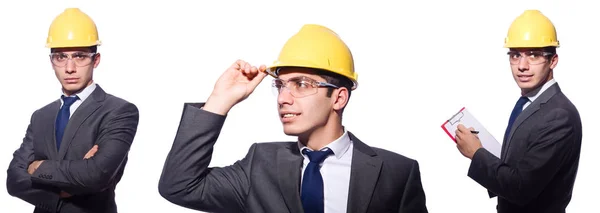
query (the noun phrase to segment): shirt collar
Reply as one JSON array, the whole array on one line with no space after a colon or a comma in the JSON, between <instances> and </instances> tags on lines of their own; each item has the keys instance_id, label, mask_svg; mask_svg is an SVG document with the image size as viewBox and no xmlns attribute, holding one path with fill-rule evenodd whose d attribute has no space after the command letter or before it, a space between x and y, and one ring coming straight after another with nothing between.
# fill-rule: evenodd
<instances>
[{"instance_id":1,"label":"shirt collar","mask_svg":"<svg viewBox=\"0 0 600 213\"><path fill-rule=\"evenodd\" d=\"M336 158L340 159L347 151L349 149L351 142L347 131L344 127L344 133L337 139L327 145L323 148L320 150L325 150L330 149L332 150ZM304 148L312 151L315 151L307 147L303 144L299 142L297 142L300 152L301 154Z\"/></svg>"},{"instance_id":2,"label":"shirt collar","mask_svg":"<svg viewBox=\"0 0 600 213\"><path fill-rule=\"evenodd\" d=\"M97 86L95 82L94 82L81 91L79 93L71 95L70 97L74 97L77 96L82 102L86 100L96 88ZM61 94L65 96L67 95L62 90L61 88L61 90ZM61 101L62 103L62 98Z\"/></svg>"}]
</instances>

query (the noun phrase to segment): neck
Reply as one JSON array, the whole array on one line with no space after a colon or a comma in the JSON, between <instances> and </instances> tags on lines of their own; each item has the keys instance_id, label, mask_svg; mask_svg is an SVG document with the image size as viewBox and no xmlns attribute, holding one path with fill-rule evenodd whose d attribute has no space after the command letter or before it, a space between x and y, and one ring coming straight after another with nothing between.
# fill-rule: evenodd
<instances>
[{"instance_id":1,"label":"neck","mask_svg":"<svg viewBox=\"0 0 600 213\"><path fill-rule=\"evenodd\" d=\"M93 84L93 80L90 80L85 86L78 90L74 91L70 91L66 90L63 86L62 90L63 92L66 96L71 96L75 94L77 94L84 90L84 89L88 87L92 84Z\"/></svg>"},{"instance_id":2,"label":"neck","mask_svg":"<svg viewBox=\"0 0 600 213\"><path fill-rule=\"evenodd\" d=\"M553 79L553 76L551 71L550 73L546 79L545 81L540 81L540 83L535 87L531 89L522 89L521 96L525 96L529 93L536 90L541 88L542 86L548 82Z\"/></svg>"},{"instance_id":3,"label":"neck","mask_svg":"<svg viewBox=\"0 0 600 213\"><path fill-rule=\"evenodd\" d=\"M343 127L339 121L333 125L326 125L322 127L313 130L310 133L298 136L298 140L303 144L313 150L319 150L340 137L344 132Z\"/></svg>"}]
</instances>

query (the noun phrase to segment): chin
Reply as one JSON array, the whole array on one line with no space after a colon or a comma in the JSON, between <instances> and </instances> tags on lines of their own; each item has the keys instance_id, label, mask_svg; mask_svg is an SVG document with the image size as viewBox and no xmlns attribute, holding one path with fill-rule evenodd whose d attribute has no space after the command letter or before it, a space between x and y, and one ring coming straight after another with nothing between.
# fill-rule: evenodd
<instances>
[{"instance_id":1,"label":"chin","mask_svg":"<svg viewBox=\"0 0 600 213\"><path fill-rule=\"evenodd\" d=\"M519 83L518 86L519 86L521 90L527 91L531 91L531 90L535 89L536 84L533 82L528 82L526 83Z\"/></svg>"},{"instance_id":2,"label":"chin","mask_svg":"<svg viewBox=\"0 0 600 213\"><path fill-rule=\"evenodd\" d=\"M296 127L290 124L284 124L283 126L283 130L284 134L288 135L289 136L298 136L307 131L301 129L301 128Z\"/></svg>"},{"instance_id":3,"label":"chin","mask_svg":"<svg viewBox=\"0 0 600 213\"><path fill-rule=\"evenodd\" d=\"M76 85L71 84L67 85L63 85L63 89L66 91L71 92L75 92L81 90L83 87L80 85Z\"/></svg>"}]
</instances>

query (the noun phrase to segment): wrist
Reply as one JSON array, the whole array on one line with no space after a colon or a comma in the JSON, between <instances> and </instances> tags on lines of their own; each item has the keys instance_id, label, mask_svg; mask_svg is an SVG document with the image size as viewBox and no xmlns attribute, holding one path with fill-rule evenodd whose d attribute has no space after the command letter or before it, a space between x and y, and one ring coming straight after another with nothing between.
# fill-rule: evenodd
<instances>
[{"instance_id":1,"label":"wrist","mask_svg":"<svg viewBox=\"0 0 600 213\"><path fill-rule=\"evenodd\" d=\"M480 148L476 148L470 157L471 161L473 159L478 151L484 147L478 147Z\"/></svg>"},{"instance_id":2,"label":"wrist","mask_svg":"<svg viewBox=\"0 0 600 213\"><path fill-rule=\"evenodd\" d=\"M211 94L202 108L203 110L222 115L226 115L233 106L232 101L223 96L215 94Z\"/></svg>"}]
</instances>

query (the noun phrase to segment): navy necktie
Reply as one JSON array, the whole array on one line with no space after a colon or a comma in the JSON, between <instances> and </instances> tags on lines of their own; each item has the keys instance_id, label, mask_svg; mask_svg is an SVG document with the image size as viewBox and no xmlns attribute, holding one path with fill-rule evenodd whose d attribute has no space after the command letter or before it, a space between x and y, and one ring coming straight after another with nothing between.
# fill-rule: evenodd
<instances>
[{"instance_id":1,"label":"navy necktie","mask_svg":"<svg viewBox=\"0 0 600 213\"><path fill-rule=\"evenodd\" d=\"M504 138L507 140L513 124L516 119L523 109L523 107L529 100L527 97L523 96L519 98L519 99L516 103L512 111L507 128L506 129Z\"/></svg>"},{"instance_id":2,"label":"navy necktie","mask_svg":"<svg viewBox=\"0 0 600 213\"><path fill-rule=\"evenodd\" d=\"M79 98L77 97L68 97L62 96L63 102L64 102L58 114L55 127L55 130L57 150L59 150L62 140L63 134L69 120L70 114L70 106Z\"/></svg>"},{"instance_id":3,"label":"navy necktie","mask_svg":"<svg viewBox=\"0 0 600 213\"><path fill-rule=\"evenodd\" d=\"M304 172L302 184L301 197L303 208L305 213L324 213L324 192L323 181L322 176L320 172L320 163L324 161L327 156L333 153L332 149L328 149L325 151L311 151L305 148L302 152L307 155L310 161L307 166Z\"/></svg>"}]
</instances>

